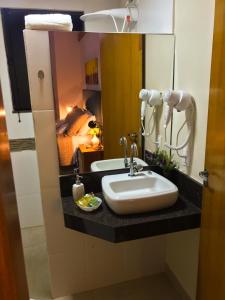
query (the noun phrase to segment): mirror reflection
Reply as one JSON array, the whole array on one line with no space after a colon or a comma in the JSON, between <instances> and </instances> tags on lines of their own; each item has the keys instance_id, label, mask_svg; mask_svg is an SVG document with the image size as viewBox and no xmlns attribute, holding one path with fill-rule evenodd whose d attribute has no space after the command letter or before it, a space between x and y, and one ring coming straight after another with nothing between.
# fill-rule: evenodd
<instances>
[{"instance_id":1,"label":"mirror reflection","mask_svg":"<svg viewBox=\"0 0 225 300\"><path fill-rule=\"evenodd\" d=\"M172 80L173 39L171 35L169 42L164 43L163 38L168 40L168 36L156 36L140 34L91 33L79 32L49 32L53 86L54 94L57 142L61 174L77 168L80 173L94 171L123 168L129 166L130 144L136 142L137 148L135 159L138 164L145 164L142 159L143 148L151 148L151 142L143 143L143 127L141 123L141 101L139 97L140 90L144 88L159 89L166 89L171 88ZM159 66L155 64L156 59L155 53L157 53ZM170 61L165 66L165 60ZM162 117L158 112L158 118ZM154 118L150 120L154 123Z\"/></svg>"}]
</instances>

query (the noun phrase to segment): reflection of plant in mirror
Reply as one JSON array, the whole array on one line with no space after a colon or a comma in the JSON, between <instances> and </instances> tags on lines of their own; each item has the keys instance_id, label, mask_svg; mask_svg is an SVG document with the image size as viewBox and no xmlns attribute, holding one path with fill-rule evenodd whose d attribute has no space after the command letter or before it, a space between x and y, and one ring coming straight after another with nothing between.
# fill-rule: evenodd
<instances>
[{"instance_id":1,"label":"reflection of plant in mirror","mask_svg":"<svg viewBox=\"0 0 225 300\"><path fill-rule=\"evenodd\" d=\"M151 154L150 160L150 164L159 166L162 170L164 175L167 176L171 173L170 172L176 168L178 168L178 163L174 161L173 156L174 155L169 156L171 155L165 150L161 150L157 149L154 153Z\"/></svg>"}]
</instances>

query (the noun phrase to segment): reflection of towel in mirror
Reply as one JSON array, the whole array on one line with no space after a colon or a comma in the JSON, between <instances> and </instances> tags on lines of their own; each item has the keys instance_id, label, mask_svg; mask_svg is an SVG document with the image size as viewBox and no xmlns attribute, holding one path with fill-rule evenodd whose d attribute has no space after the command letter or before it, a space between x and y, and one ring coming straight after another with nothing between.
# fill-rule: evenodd
<instances>
[{"instance_id":1,"label":"reflection of towel in mirror","mask_svg":"<svg viewBox=\"0 0 225 300\"><path fill-rule=\"evenodd\" d=\"M70 15L60 14L33 14L25 16L25 28L31 30L51 30L68 31L72 31L73 27L73 25L72 20Z\"/></svg>"}]
</instances>

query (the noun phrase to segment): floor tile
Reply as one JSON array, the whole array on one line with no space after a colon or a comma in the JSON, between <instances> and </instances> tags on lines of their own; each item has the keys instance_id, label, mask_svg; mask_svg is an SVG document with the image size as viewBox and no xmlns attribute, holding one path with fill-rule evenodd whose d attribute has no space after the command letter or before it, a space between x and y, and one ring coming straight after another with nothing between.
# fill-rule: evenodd
<instances>
[{"instance_id":1,"label":"floor tile","mask_svg":"<svg viewBox=\"0 0 225 300\"><path fill-rule=\"evenodd\" d=\"M162 274L155 275L148 277L140 279L134 280L111 286L84 293L77 295L58 298L53 300L181 300L180 295L176 292L168 279L165 274L161 273ZM46 300L44 299L38 299L41 300Z\"/></svg>"}]
</instances>

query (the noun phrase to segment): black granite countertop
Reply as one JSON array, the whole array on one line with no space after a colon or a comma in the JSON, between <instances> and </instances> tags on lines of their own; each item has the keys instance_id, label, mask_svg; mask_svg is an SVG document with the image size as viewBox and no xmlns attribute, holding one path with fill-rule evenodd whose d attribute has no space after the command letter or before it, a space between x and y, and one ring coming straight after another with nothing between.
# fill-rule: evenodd
<instances>
[{"instance_id":1,"label":"black granite countertop","mask_svg":"<svg viewBox=\"0 0 225 300\"><path fill-rule=\"evenodd\" d=\"M126 241L179 231L196 228L200 226L201 212L202 186L201 184L178 170L173 170L170 175L169 179L178 187L179 193L179 197L177 201L172 207L152 212L128 215L116 215L107 205L101 192L101 181L103 176L120 173L128 173L126 169L116 170L88 173L83 174L82 182L84 183L86 193L93 192L103 199L103 204L98 210L88 213L81 210L75 205L72 196L72 186L75 181L74 175L66 174L60 176L60 183L63 208L65 227L90 235L116 243ZM150 165L143 168L147 170L150 169L162 175L162 168ZM146 152L146 161L148 164L148 152Z\"/></svg>"},{"instance_id":2,"label":"black granite countertop","mask_svg":"<svg viewBox=\"0 0 225 300\"><path fill-rule=\"evenodd\" d=\"M199 227L200 223L200 218L201 212L199 207L192 202L186 199L182 196L179 196L178 200L172 207L153 212L129 215L116 215L107 205L102 194L100 193L96 195L103 199L102 206L96 211L89 213L80 210L74 203L72 196L62 197L62 201L64 216L65 226L72 229L97 237L116 243L131 240L158 235Z\"/></svg>"}]
</instances>

